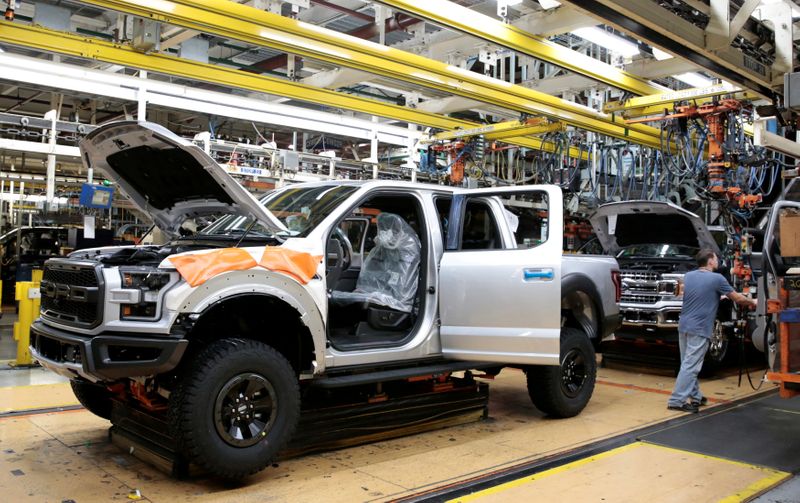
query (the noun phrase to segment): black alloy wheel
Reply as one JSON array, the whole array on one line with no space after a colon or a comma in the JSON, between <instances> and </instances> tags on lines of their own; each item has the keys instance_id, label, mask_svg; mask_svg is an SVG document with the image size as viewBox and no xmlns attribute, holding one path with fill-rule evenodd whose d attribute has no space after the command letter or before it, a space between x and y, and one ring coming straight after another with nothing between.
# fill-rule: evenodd
<instances>
[{"instance_id":1,"label":"black alloy wheel","mask_svg":"<svg viewBox=\"0 0 800 503\"><path fill-rule=\"evenodd\" d=\"M235 376L228 381L219 392L215 402L214 418L216 429L222 439L229 444L236 447L247 447L255 444L265 437L274 423L279 406L276 392L271 383L261 375L254 373L248 373Z\"/></svg>"},{"instance_id":2,"label":"black alloy wheel","mask_svg":"<svg viewBox=\"0 0 800 503\"><path fill-rule=\"evenodd\" d=\"M581 390L587 379L587 368L584 354L580 351L576 349L572 349L562 358L561 365L561 386L563 394L570 398L575 398L580 394Z\"/></svg>"}]
</instances>

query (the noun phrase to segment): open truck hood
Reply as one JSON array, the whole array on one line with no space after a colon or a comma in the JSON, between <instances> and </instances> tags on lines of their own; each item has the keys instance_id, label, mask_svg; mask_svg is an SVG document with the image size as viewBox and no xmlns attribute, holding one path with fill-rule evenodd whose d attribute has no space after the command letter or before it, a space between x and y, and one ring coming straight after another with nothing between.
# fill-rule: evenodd
<instances>
[{"instance_id":1,"label":"open truck hood","mask_svg":"<svg viewBox=\"0 0 800 503\"><path fill-rule=\"evenodd\" d=\"M128 121L108 123L94 130L79 143L85 167L99 168L130 198L135 206L152 217L156 225L167 233L177 236L179 227L186 219L211 214L238 214L254 218L274 232L287 230L282 222L265 208L215 161L199 147L155 123Z\"/></svg>"},{"instance_id":2,"label":"open truck hood","mask_svg":"<svg viewBox=\"0 0 800 503\"><path fill-rule=\"evenodd\" d=\"M606 251L615 255L624 247L639 244L666 244L690 246L700 248L710 248L719 256L719 249L704 221L695 214L669 202L641 201L627 201L604 204L600 206L590 219L593 228L601 244Z\"/></svg>"}]
</instances>

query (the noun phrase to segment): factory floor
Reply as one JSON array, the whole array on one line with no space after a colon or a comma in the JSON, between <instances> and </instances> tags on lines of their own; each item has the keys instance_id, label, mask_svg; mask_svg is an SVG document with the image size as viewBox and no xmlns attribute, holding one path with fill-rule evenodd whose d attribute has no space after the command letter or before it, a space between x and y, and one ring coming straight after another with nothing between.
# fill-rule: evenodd
<instances>
[{"instance_id":1,"label":"factory floor","mask_svg":"<svg viewBox=\"0 0 800 503\"><path fill-rule=\"evenodd\" d=\"M2 501L104 502L109 501L285 501L289 502L420 501L521 501L650 502L715 501L800 502L800 399L780 400L770 382L754 392L745 378L740 388L735 369L701 380L701 387L711 403L696 415L666 410L666 400L675 378L672 373L616 365L599 369L594 395L586 409L577 417L563 420L547 419L530 404L522 371L505 370L489 384L489 418L465 424L281 461L236 486L200 476L178 481L108 441L109 423L80 408L65 380L40 368L11 369L4 360L0 372L0 492ZM7 308L0 323L0 360L14 359L16 348L10 331L15 313ZM755 385L764 371L751 368Z\"/></svg>"}]
</instances>

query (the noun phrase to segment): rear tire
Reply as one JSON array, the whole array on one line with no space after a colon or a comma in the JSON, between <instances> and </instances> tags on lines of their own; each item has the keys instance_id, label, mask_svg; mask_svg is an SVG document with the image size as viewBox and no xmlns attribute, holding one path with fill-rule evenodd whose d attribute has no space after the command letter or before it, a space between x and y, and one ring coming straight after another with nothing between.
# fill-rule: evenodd
<instances>
[{"instance_id":1,"label":"rear tire","mask_svg":"<svg viewBox=\"0 0 800 503\"><path fill-rule=\"evenodd\" d=\"M560 347L560 366L532 366L527 369L527 386L530 399L539 410L553 417L564 418L576 416L584 409L592 395L596 378L597 366L593 345L586 334L577 329L566 327L561 330Z\"/></svg>"},{"instance_id":2,"label":"rear tire","mask_svg":"<svg viewBox=\"0 0 800 503\"><path fill-rule=\"evenodd\" d=\"M111 398L111 394L105 387L86 381L78 379L71 379L70 382L73 392L80 403L90 412L106 420L110 420L112 407Z\"/></svg>"},{"instance_id":3,"label":"rear tire","mask_svg":"<svg viewBox=\"0 0 800 503\"><path fill-rule=\"evenodd\" d=\"M212 343L197 355L185 376L171 397L168 415L171 427L186 458L212 474L227 479L238 479L262 470L271 463L276 455L290 440L299 419L300 399L298 380L292 367L281 354L271 347L257 341L241 339L226 339Z\"/></svg>"}]
</instances>

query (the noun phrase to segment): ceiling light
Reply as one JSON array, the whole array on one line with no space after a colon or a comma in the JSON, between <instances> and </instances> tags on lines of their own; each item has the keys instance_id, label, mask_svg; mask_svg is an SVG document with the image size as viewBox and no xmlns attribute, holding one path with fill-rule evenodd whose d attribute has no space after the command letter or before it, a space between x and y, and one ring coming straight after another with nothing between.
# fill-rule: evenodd
<instances>
[{"instance_id":1,"label":"ceiling light","mask_svg":"<svg viewBox=\"0 0 800 503\"><path fill-rule=\"evenodd\" d=\"M538 2L543 9L545 10L549 10L560 6L561 4L562 3L556 0L538 0Z\"/></svg>"},{"instance_id":2,"label":"ceiling light","mask_svg":"<svg viewBox=\"0 0 800 503\"><path fill-rule=\"evenodd\" d=\"M656 60L660 61L670 59L674 57L670 54L656 47L652 47L653 54Z\"/></svg>"},{"instance_id":3,"label":"ceiling light","mask_svg":"<svg viewBox=\"0 0 800 503\"><path fill-rule=\"evenodd\" d=\"M519 5L524 0L498 0L498 3L500 3L504 4L508 6L512 6Z\"/></svg>"},{"instance_id":4,"label":"ceiling light","mask_svg":"<svg viewBox=\"0 0 800 503\"><path fill-rule=\"evenodd\" d=\"M696 72L689 72L687 73L673 75L673 79L674 78L692 86L696 88L702 88L709 87L713 84L712 80L708 78L703 76Z\"/></svg>"},{"instance_id":5,"label":"ceiling light","mask_svg":"<svg viewBox=\"0 0 800 503\"><path fill-rule=\"evenodd\" d=\"M622 55L626 57L631 57L639 53L638 45L620 37L611 34L597 27L588 27L586 28L581 28L571 31L575 35L589 41L608 50Z\"/></svg>"}]
</instances>

